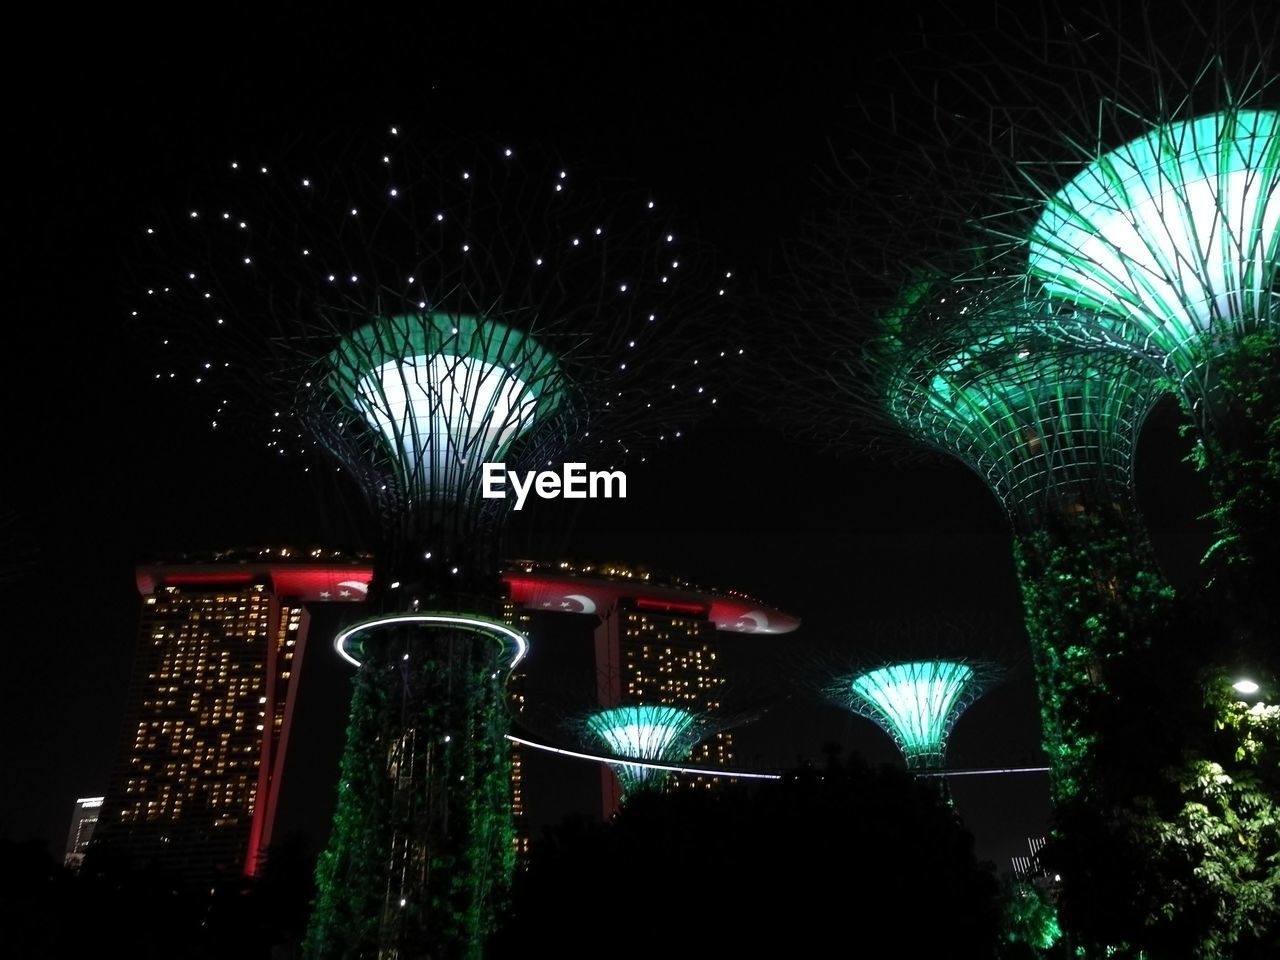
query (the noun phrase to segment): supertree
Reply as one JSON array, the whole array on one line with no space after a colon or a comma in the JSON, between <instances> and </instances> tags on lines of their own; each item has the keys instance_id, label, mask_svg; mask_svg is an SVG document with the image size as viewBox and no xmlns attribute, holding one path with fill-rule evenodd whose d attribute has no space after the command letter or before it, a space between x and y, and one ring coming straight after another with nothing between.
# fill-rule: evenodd
<instances>
[{"instance_id":1,"label":"supertree","mask_svg":"<svg viewBox=\"0 0 1280 960\"><path fill-rule=\"evenodd\" d=\"M1016 554L1055 776L1056 820L1050 855L1063 877L1064 924L1081 948L1152 949L1155 955L1240 956L1274 947L1275 910L1257 891L1274 884L1274 774L1255 758L1273 733L1240 740L1223 700L1224 624L1243 625L1255 651L1274 618L1264 574L1274 565L1276 352L1268 299L1274 238L1270 60L1275 10L1245 5L1166 13L1141 4L1108 10L1083 5L1022 12L1003 4L991 31L956 29L948 39L932 35L909 65L909 92L872 119L887 121L869 156L851 159L833 181L838 199L823 226L841 232L843 262L810 241L800 251L817 266L801 274L822 292L793 297L823 344L835 347L832 317L873 314L882 331L871 364L909 371L912 356L893 343L904 311L881 310L887 288L930 298L935 310L910 309L926 342L965 328L905 381L921 416L891 417L898 424L975 423L972 390L962 383L955 404L943 397L948 357L990 355L992 325L969 326L967 317L1011 313L1019 330L993 366L1017 374L1018 362L1057 357L1060 394L1038 390L1010 406L1006 436L987 456L958 430L910 430L1013 492L1017 472L985 470L1006 452L1062 449L1018 412L1044 408L1044 424L1063 427L1092 480L1082 496L1074 479L1033 511L1013 503ZM1175 602L1156 569L1125 478L1143 419L1161 389L1176 392L1199 432L1199 461L1207 468L1220 530L1214 585L1226 584L1229 603L1211 603L1194 590ZM1076 468L1057 454L1032 473L1056 486ZM976 409L999 409L983 386ZM894 394L877 385L862 394L885 401ZM820 378L829 419L832 377ZM835 378L866 367L853 360Z\"/></svg>"},{"instance_id":2,"label":"supertree","mask_svg":"<svg viewBox=\"0 0 1280 960\"><path fill-rule=\"evenodd\" d=\"M1251 108L1258 95L1236 97L1230 88L1217 111L1179 119L1186 106L1152 118L1151 131L1112 149L1092 150L1082 158L1083 170L1046 199L1028 240L1028 277L1030 294L1079 305L1085 309L1063 312L1062 334L1150 360L1164 375L1198 430L1200 461L1207 471L1216 505L1219 539L1210 554L1222 552L1228 579L1244 578L1235 599L1256 598L1260 577L1269 578L1280 556L1275 544L1280 493L1280 332L1275 309L1280 212L1280 112Z\"/></svg>"},{"instance_id":3,"label":"supertree","mask_svg":"<svg viewBox=\"0 0 1280 960\"><path fill-rule=\"evenodd\" d=\"M715 404L716 365L742 352L711 340L729 273L714 272L710 256L651 195L590 180L543 151L445 138L414 138L394 127L366 143L300 145L267 162L237 158L205 182L182 214L145 226L145 277L134 316L166 355L156 378L190 384L210 400L209 423L218 430L239 420L281 456L316 448L331 454L368 503L377 564L369 598L378 615L341 631L335 646L357 669L332 836L317 868L318 894L306 945L314 956L417 953L477 956L504 898L512 862L504 686L526 643L506 622L497 556L501 528L513 500L485 497L484 464L519 473L575 455L608 468L678 437L691 418Z\"/></svg>"},{"instance_id":4,"label":"supertree","mask_svg":"<svg viewBox=\"0 0 1280 960\"><path fill-rule=\"evenodd\" d=\"M1150 639L1151 622L1164 616L1171 592L1159 573L1137 507L1133 484L1134 457L1141 427L1161 392L1153 374L1141 363L1120 354L1101 354L1055 341L1040 330L1041 309L1002 284L976 281L960 286L923 279L907 290L899 304L880 318L881 333L860 352L860 373L849 376L855 400L861 392L864 423L893 427L914 440L963 462L982 478L1003 506L1014 533L1014 549L1042 711L1042 727L1059 801L1075 796L1096 729L1089 715L1106 693L1105 664Z\"/></svg>"},{"instance_id":5,"label":"supertree","mask_svg":"<svg viewBox=\"0 0 1280 960\"><path fill-rule=\"evenodd\" d=\"M1224 594L1220 619L1231 622L1237 641L1261 654L1280 620L1265 598L1280 557L1280 342L1274 303L1280 233L1280 97L1274 79L1276 10L1253 4L1221 3L1202 9L1185 6L1186 29L1172 30L1155 7L1088 4L1058 12L1039 25L1010 16L995 36L972 35L965 58L939 57L930 68L951 81L931 106L932 137L943 139L962 174L947 177L950 188L942 199L957 244L983 243L999 252L977 272L997 271L1021 283L1028 299L1061 304L1042 329L1095 350L1123 352L1149 365L1178 399L1197 436L1194 459L1208 478L1218 538L1206 557L1211 577Z\"/></svg>"},{"instance_id":6,"label":"supertree","mask_svg":"<svg viewBox=\"0 0 1280 960\"><path fill-rule=\"evenodd\" d=\"M652 767L624 761L628 759L664 764L673 764L687 759L697 743L712 735L718 727L714 714L683 706L656 704L628 704L598 710L583 716L580 721L579 739L598 746L620 760L609 764L622 785L624 799L642 789L660 789L667 779L667 772Z\"/></svg>"},{"instance_id":7,"label":"supertree","mask_svg":"<svg viewBox=\"0 0 1280 960\"><path fill-rule=\"evenodd\" d=\"M944 768L947 742L952 729L962 714L1002 676L1002 670L994 663L976 660L939 659L935 660L891 661L841 676L828 687L827 694L837 704L874 722L893 739L911 770L934 770Z\"/></svg>"}]
</instances>

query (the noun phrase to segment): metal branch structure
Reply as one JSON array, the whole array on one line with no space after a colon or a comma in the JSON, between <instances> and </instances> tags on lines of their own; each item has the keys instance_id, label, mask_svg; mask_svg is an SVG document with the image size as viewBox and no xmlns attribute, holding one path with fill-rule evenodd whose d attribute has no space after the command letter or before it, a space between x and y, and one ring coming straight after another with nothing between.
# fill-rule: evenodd
<instances>
[{"instance_id":1,"label":"metal branch structure","mask_svg":"<svg viewBox=\"0 0 1280 960\"><path fill-rule=\"evenodd\" d=\"M1219 113L1171 122L1157 122L1151 132L1090 159L1085 168L1047 200L1029 238L1028 267L1040 295L1089 308L1069 316L1065 327L1107 337L1105 342L1157 361L1205 428L1212 428L1214 368L1219 352L1273 326L1280 199L1280 113L1232 105Z\"/></svg>"},{"instance_id":2,"label":"metal branch structure","mask_svg":"<svg viewBox=\"0 0 1280 960\"><path fill-rule=\"evenodd\" d=\"M1076 341L1150 360L1164 374L1200 433L1201 452L1218 508L1219 543L1237 603L1268 589L1269 573L1280 556L1275 543L1280 530L1280 492L1275 466L1280 460L1280 316L1276 290L1280 243L1280 113L1229 100L1221 111L1185 119L1156 118L1151 131L1114 149L1090 155L1083 169L1045 202L1028 240L1028 287L1034 296L1084 307L1064 314L1056 332ZM1274 614L1264 614L1264 622L1277 623Z\"/></svg>"},{"instance_id":3,"label":"metal branch structure","mask_svg":"<svg viewBox=\"0 0 1280 960\"><path fill-rule=\"evenodd\" d=\"M984 291L981 281L954 287L921 283L885 318L885 332L866 352L882 411L910 436L964 462L988 485L1018 528L1033 529L1057 516L1108 509L1135 516L1133 464L1141 428L1162 392L1148 368L1130 358L1057 343L1040 328L1046 313L1006 290Z\"/></svg>"},{"instance_id":4,"label":"metal branch structure","mask_svg":"<svg viewBox=\"0 0 1280 960\"><path fill-rule=\"evenodd\" d=\"M843 707L874 722L893 739L911 770L936 770L944 767L947 742L953 727L963 713L1002 676L1002 670L995 664L984 661L948 660L919 660L885 663L872 669L841 677L828 688L828 697Z\"/></svg>"},{"instance_id":5,"label":"metal branch structure","mask_svg":"<svg viewBox=\"0 0 1280 960\"><path fill-rule=\"evenodd\" d=\"M307 943L312 956L478 955L504 898L513 862L504 684L523 642L509 626L497 557L502 525L514 500L484 496L484 463L523 473L572 457L608 469L674 441L694 418L713 409L726 366L742 355L718 322L731 278L653 194L608 185L540 150L408 134L396 126L363 144L302 144L266 161L238 157L205 181L182 213L145 225L132 321L158 350L157 380L191 388L214 429L245 428L275 456L302 456L299 473L315 468L309 451L326 452L365 495L377 561L369 601L378 615L341 633L336 649L358 667L332 837L318 867L318 895Z\"/></svg>"},{"instance_id":6,"label":"metal branch structure","mask_svg":"<svg viewBox=\"0 0 1280 960\"><path fill-rule=\"evenodd\" d=\"M1264 598L1280 556L1280 335L1275 294L1280 234L1280 90L1275 79L1280 13L1274 6L1223 1L1165 12L1151 4L1086 3L1033 12L1004 10L987 28L934 39L911 64L914 92L895 105L893 141L905 162L893 175L901 206L928 205L893 217L914 227L888 239L884 256L913 264L954 262L956 250L983 250L971 269L950 274L976 279L996 272L1021 287L1027 300L1048 305L1043 331L1098 353L1119 352L1148 364L1177 398L1196 431L1196 457L1210 484L1218 539L1206 560L1237 636L1273 635L1280 622ZM912 176L929 181L930 188L902 185ZM1254 640L1252 654L1265 656L1266 643Z\"/></svg>"},{"instance_id":7,"label":"metal branch structure","mask_svg":"<svg viewBox=\"0 0 1280 960\"><path fill-rule=\"evenodd\" d=\"M1226 956L1237 944L1274 938L1275 914L1268 903L1242 921L1221 906L1239 901L1260 872L1234 854L1269 842L1241 813L1270 803L1261 787L1247 802L1224 801L1196 823L1201 836L1230 835L1240 846L1173 879L1166 865L1179 856L1175 815L1144 806L1180 761L1232 773L1223 782L1257 782L1243 746L1204 740L1210 719L1185 717L1165 730L1164 751L1127 770L1114 751L1166 705L1213 702L1203 677L1242 659L1275 664L1274 570L1280 563L1280 340L1275 325L1279 90L1273 81L1280 8L1255 4L1085 4L997 5L997 16L934 30L902 64L892 101L868 110L863 153L839 158L828 216L792 251L793 291L781 304L807 341L817 374L798 378L813 434L831 423L830 439L881 449L894 434L961 460L983 477L1009 513L1050 763L1070 933L1100 952L1105 944ZM1197 457L1209 480L1219 538L1210 554L1210 588L1174 615L1172 592L1162 578L1133 503L1133 455L1147 410L1161 391L1174 392L1198 433ZM1127 911L1129 928L1117 933L1114 905L1097 881L1124 875L1123 891L1148 883L1150 897ZM1146 816L1155 825L1145 842L1131 845L1117 822ZM1137 681L1168 657L1170 688L1148 691ZM847 400L848 418L832 417L832 398ZM1195 934L1181 923L1196 914L1208 918Z\"/></svg>"},{"instance_id":8,"label":"metal branch structure","mask_svg":"<svg viewBox=\"0 0 1280 960\"><path fill-rule=\"evenodd\" d=\"M909 287L899 304L878 319L879 334L861 352L862 373L853 396L870 422L889 422L906 436L965 463L980 476L1004 506L1015 533L1015 553L1042 710L1043 740L1052 765L1055 796L1062 803L1077 795L1097 732L1094 726L1098 703L1106 697L1105 664L1120 657L1162 618L1171 594L1158 569L1138 511L1133 484L1134 456L1143 424L1162 391L1157 374L1138 359L1063 343L1042 329L1058 313L1022 297L1015 286L993 280L953 283L922 280Z\"/></svg>"},{"instance_id":9,"label":"metal branch structure","mask_svg":"<svg viewBox=\"0 0 1280 960\"><path fill-rule=\"evenodd\" d=\"M468 314L421 313L390 316L358 328L319 364L315 376L326 388L304 409L314 431L343 462L365 472L362 485L371 491L383 516L419 524L401 532L415 542L444 543L457 550L450 537L473 514L483 515L485 505L475 499L482 487L484 463L503 463L516 445L561 412L569 386L559 363L536 339L492 317L481 318Z\"/></svg>"},{"instance_id":10,"label":"metal branch structure","mask_svg":"<svg viewBox=\"0 0 1280 960\"><path fill-rule=\"evenodd\" d=\"M687 758L698 743L714 733L724 722L711 713L682 706L655 704L628 704L599 710L586 715L580 722L579 736L584 742L593 743L619 759L610 765L622 785L624 798L640 790L660 789L667 780L666 772L625 761L630 760L676 763Z\"/></svg>"}]
</instances>

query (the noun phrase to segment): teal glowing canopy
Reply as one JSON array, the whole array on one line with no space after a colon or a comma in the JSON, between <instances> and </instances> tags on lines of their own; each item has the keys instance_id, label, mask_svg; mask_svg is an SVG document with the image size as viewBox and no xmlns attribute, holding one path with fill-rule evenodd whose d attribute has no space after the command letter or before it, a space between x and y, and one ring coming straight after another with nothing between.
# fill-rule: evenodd
<instances>
[{"instance_id":1,"label":"teal glowing canopy","mask_svg":"<svg viewBox=\"0 0 1280 960\"><path fill-rule=\"evenodd\" d=\"M699 738L701 731L698 715L676 706L634 704L605 709L588 716L585 721L588 732L612 754L619 757L662 762L678 761L687 757ZM662 772L633 764L620 763L613 765L626 795L641 786L662 779Z\"/></svg>"},{"instance_id":2,"label":"teal glowing canopy","mask_svg":"<svg viewBox=\"0 0 1280 960\"><path fill-rule=\"evenodd\" d=\"M1029 268L1047 296L1068 301L1109 317L1108 335L1126 347L1154 359L1179 380L1200 379L1216 345L1273 323L1280 199L1280 113L1232 108L1208 116L1158 126L1145 135L1100 156L1049 199L1030 236Z\"/></svg>"},{"instance_id":3,"label":"teal glowing canopy","mask_svg":"<svg viewBox=\"0 0 1280 960\"><path fill-rule=\"evenodd\" d=\"M991 665L942 660L892 663L847 679L843 697L849 708L873 721L892 737L904 756L909 768L935 768L943 765L948 736L960 715L987 687L994 674Z\"/></svg>"},{"instance_id":4,"label":"teal glowing canopy","mask_svg":"<svg viewBox=\"0 0 1280 960\"><path fill-rule=\"evenodd\" d=\"M1131 505L1134 455L1142 425L1161 393L1156 373L1141 361L1120 352L1097 351L1051 338L1040 329L1048 312L1006 292L994 296L961 289L926 297L913 287L903 308L884 321L888 331L878 345L886 375L880 384L881 400L891 419L914 438L965 463L981 477L1015 520L1027 520L1047 511L1075 511L1088 504Z\"/></svg>"},{"instance_id":5,"label":"teal glowing canopy","mask_svg":"<svg viewBox=\"0 0 1280 960\"><path fill-rule=\"evenodd\" d=\"M495 319L467 315L424 312L380 318L349 335L326 357L324 389L354 416L344 429L359 432L362 425L371 439L366 445L371 459L382 466L379 480L403 486L407 499L431 499L479 491L483 463L503 461L514 442L561 407L566 385L558 360L533 337Z\"/></svg>"}]
</instances>

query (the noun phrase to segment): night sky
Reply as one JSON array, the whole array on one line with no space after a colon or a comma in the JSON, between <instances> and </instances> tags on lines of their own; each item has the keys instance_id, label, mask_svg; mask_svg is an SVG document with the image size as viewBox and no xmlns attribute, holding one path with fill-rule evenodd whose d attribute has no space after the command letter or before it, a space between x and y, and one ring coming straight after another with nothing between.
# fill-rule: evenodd
<instances>
[{"instance_id":1,"label":"night sky","mask_svg":"<svg viewBox=\"0 0 1280 960\"><path fill-rule=\"evenodd\" d=\"M836 144L858 143L858 102L885 94L886 65L915 46L916 21L880 27L644 6L609 21L587 10L510 19L506 7L451 20L431 11L337 22L296 14L230 20L222 9L183 23L106 20L46 25L39 73L17 58L6 61L9 187L5 195L10 297L3 350L6 423L0 506L17 515L4 531L22 579L1 587L7 657L0 708L5 776L0 792L0 836L42 839L60 853L74 798L104 792L120 732L139 609L132 566L156 557L249 543L353 543L343 512L324 508L295 467L262 454L245 437L212 434L192 406L152 389L146 355L127 327L122 262L147 212L181 206L187 187L243 146L319 130L362 137L394 123L547 144L652 188L680 209L751 283L768 292L781 244L822 201L813 179ZM727 405L658 462L628 468L629 500L532 505L510 525L507 555L623 561L669 570L702 583L744 590L805 620L799 633L743 646L762 677L796 673L835 647L855 653L882 623L963 623L1021 657L1008 682L969 710L952 737L950 760L957 768L1039 764L1037 718L1006 526L995 500L959 465L907 465L802 446L740 404ZM345 713L347 671L317 632L309 652L291 753L305 755L284 792L285 825L322 844ZM1191 582L1206 541L1203 485L1185 463L1176 410L1165 403L1150 422L1137 465L1142 503L1165 568L1175 584ZM896 757L891 741L865 720L849 717L779 680L776 707L738 741L740 757L768 764L818 757L828 741L881 762ZM1048 821L1047 781L1041 774L957 780L953 795L984 856L1003 868ZM556 761L534 775L544 781L585 775ZM565 643L590 641L581 625L565 629ZM747 304L742 323L768 323Z\"/></svg>"}]
</instances>

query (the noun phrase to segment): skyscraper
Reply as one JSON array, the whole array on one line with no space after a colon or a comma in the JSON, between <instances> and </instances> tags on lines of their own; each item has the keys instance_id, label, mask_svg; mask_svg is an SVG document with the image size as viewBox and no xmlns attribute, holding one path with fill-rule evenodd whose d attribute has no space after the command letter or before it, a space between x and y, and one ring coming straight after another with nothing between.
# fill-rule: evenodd
<instances>
[{"instance_id":1,"label":"skyscraper","mask_svg":"<svg viewBox=\"0 0 1280 960\"><path fill-rule=\"evenodd\" d=\"M137 569L137 584L143 599L138 641L121 744L96 833L94 848L162 869L183 880L204 883L223 877L256 873L271 838L309 621L307 602L363 601L371 575L370 560L332 551L276 549L216 553L197 562L146 565Z\"/></svg>"},{"instance_id":2,"label":"skyscraper","mask_svg":"<svg viewBox=\"0 0 1280 960\"><path fill-rule=\"evenodd\" d=\"M77 798L74 808L64 856L64 866L75 870L79 868L95 829L104 797L99 797Z\"/></svg>"},{"instance_id":3,"label":"skyscraper","mask_svg":"<svg viewBox=\"0 0 1280 960\"><path fill-rule=\"evenodd\" d=\"M514 829L514 843L515 851L518 861L529 854L530 835L525 811L523 754L518 746L513 746L510 752L511 766L510 772L511 810ZM525 702L524 686L525 674L523 669L518 669L510 675L507 685L507 703L508 711L512 717L519 717L524 708ZM503 602L503 620L527 636L530 630L531 615L509 599Z\"/></svg>"}]
</instances>

